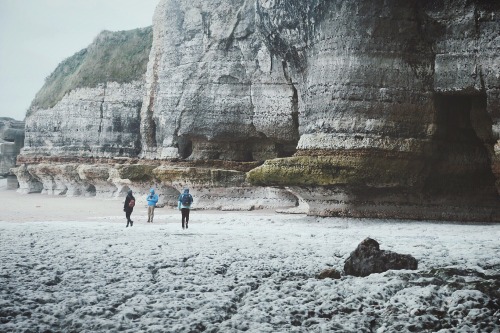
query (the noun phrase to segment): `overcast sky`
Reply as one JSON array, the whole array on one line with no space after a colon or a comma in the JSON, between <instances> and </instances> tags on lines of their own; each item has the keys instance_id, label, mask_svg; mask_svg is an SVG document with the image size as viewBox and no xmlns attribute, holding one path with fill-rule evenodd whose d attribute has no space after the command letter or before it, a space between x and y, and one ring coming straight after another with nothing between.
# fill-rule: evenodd
<instances>
[{"instance_id":1,"label":"overcast sky","mask_svg":"<svg viewBox=\"0 0 500 333\"><path fill-rule=\"evenodd\" d=\"M113 31L128 30L151 25L155 7L160 0L0 0L0 117L9 117L19 120L23 120L27 109L35 95L42 86L46 77L51 73L62 60L71 56L78 51L87 47L102 30L109 30Z\"/></svg>"}]
</instances>

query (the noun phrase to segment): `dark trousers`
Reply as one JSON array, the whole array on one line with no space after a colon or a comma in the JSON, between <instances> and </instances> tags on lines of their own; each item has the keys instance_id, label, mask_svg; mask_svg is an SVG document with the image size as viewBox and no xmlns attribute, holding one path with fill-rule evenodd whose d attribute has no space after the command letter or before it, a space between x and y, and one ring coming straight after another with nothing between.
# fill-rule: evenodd
<instances>
[{"instance_id":1,"label":"dark trousers","mask_svg":"<svg viewBox=\"0 0 500 333\"><path fill-rule=\"evenodd\" d=\"M131 221L131 220L130 218L133 210L126 210L125 212L126 214L127 222Z\"/></svg>"},{"instance_id":2,"label":"dark trousers","mask_svg":"<svg viewBox=\"0 0 500 333\"><path fill-rule=\"evenodd\" d=\"M181 209L182 219L182 226L183 228L185 224L187 225L189 221L189 214L190 210L187 208L183 208Z\"/></svg>"}]
</instances>

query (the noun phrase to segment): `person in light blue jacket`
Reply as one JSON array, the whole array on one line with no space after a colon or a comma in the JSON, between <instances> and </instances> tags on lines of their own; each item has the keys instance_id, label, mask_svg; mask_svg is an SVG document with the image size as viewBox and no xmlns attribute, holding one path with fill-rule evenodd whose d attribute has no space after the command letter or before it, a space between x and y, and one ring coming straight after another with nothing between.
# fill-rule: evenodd
<instances>
[{"instance_id":1,"label":"person in light blue jacket","mask_svg":"<svg viewBox=\"0 0 500 333\"><path fill-rule=\"evenodd\" d=\"M185 189L183 193L179 195L178 200L178 209L181 210L182 216L182 227L183 229L188 228L189 217L189 213L191 208L191 204L193 203L193 198L191 194L189 194L189 189Z\"/></svg>"},{"instance_id":2,"label":"person in light blue jacket","mask_svg":"<svg viewBox=\"0 0 500 333\"><path fill-rule=\"evenodd\" d=\"M147 197L148 211L148 223L153 223L154 213L155 208L158 201L158 195L156 194L155 193L154 189L152 189L151 188L150 193Z\"/></svg>"}]
</instances>

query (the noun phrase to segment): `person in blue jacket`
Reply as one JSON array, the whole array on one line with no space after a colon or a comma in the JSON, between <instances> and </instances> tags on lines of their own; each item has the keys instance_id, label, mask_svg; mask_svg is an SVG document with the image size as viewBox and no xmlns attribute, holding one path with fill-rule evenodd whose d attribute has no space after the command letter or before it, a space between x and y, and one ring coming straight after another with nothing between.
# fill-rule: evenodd
<instances>
[{"instance_id":1,"label":"person in blue jacket","mask_svg":"<svg viewBox=\"0 0 500 333\"><path fill-rule=\"evenodd\" d=\"M193 203L193 198L191 194L189 194L189 189L185 189L183 193L179 195L178 200L178 209L181 210L182 216L182 227L183 229L188 228L189 217L189 213L191 208L191 204Z\"/></svg>"},{"instance_id":2,"label":"person in blue jacket","mask_svg":"<svg viewBox=\"0 0 500 333\"><path fill-rule=\"evenodd\" d=\"M155 208L158 201L158 195L156 194L155 193L154 189L150 189L150 193L147 197L148 211L148 223L153 223L154 213Z\"/></svg>"}]
</instances>

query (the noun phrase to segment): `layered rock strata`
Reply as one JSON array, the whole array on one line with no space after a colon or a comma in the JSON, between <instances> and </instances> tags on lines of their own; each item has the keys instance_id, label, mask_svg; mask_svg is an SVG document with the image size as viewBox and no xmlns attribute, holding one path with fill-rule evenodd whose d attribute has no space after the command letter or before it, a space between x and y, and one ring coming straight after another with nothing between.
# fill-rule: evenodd
<instances>
[{"instance_id":1,"label":"layered rock strata","mask_svg":"<svg viewBox=\"0 0 500 333\"><path fill-rule=\"evenodd\" d=\"M116 157L139 158L139 164L148 166L149 161L165 161L151 170L155 180L179 190L186 184L198 190L208 189L222 196L231 193L252 193L255 200L271 187L286 189L298 204L293 210L318 215L326 215L477 220L499 220L500 158L499 130L500 126L500 21L500 4L484 1L392 1L316 0L312 1L222 0L161 0L154 15L152 44L144 77L113 83L107 80L91 88L77 87L53 106L33 110L27 121L27 148L22 152L27 157L51 156ZM265 163L243 174L224 167L224 181L213 181L215 160ZM170 178L179 171L175 161L190 161L192 169L181 169L182 178ZM75 117L88 128L81 137L75 134ZM207 161L208 169L196 169L196 161ZM217 199L201 200L206 207L214 207ZM42 181L45 171L32 171L27 171ZM123 186L113 183L116 194ZM53 122L63 116L65 123Z\"/></svg>"},{"instance_id":2,"label":"layered rock strata","mask_svg":"<svg viewBox=\"0 0 500 333\"><path fill-rule=\"evenodd\" d=\"M260 160L294 154L298 136L298 96L280 56L272 53L268 48L258 29L258 17L254 1L233 0L195 1L160 1L154 17L154 39L146 79L147 92L141 112L142 120L141 132L144 156L163 158L218 159L243 161Z\"/></svg>"},{"instance_id":3,"label":"layered rock strata","mask_svg":"<svg viewBox=\"0 0 500 333\"><path fill-rule=\"evenodd\" d=\"M307 59L304 70L307 75L299 91L303 105L300 120L300 138L295 157L267 161L263 166L249 172L249 181L254 184L290 185L310 214L328 215L481 220L498 220L498 189L494 185L498 175L496 144L498 137L498 82L499 48L497 32L500 26L497 18L500 6L482 2L375 2L334 1L319 2L307 10L321 11L322 15L309 15L315 18L313 34L308 34ZM293 39L285 49L291 50L296 43ZM295 60L302 54L297 51Z\"/></svg>"},{"instance_id":4,"label":"layered rock strata","mask_svg":"<svg viewBox=\"0 0 500 333\"><path fill-rule=\"evenodd\" d=\"M24 131L25 123L22 121L17 121L11 118L2 117L0 120L0 177L7 177L10 173L10 169L16 166L16 159L20 151L24 144Z\"/></svg>"},{"instance_id":5,"label":"layered rock strata","mask_svg":"<svg viewBox=\"0 0 500 333\"><path fill-rule=\"evenodd\" d=\"M139 115L144 93L144 78L152 37L152 28L146 28L128 31L112 32L103 31L90 46L62 62L46 80L45 84L32 102L26 120L26 136L23 156L71 156L94 157L112 157L116 156L131 157L137 156L141 149L139 133L140 123Z\"/></svg>"},{"instance_id":6,"label":"layered rock strata","mask_svg":"<svg viewBox=\"0 0 500 333\"><path fill-rule=\"evenodd\" d=\"M24 164L14 170L20 184L19 192L24 193L39 192L52 195L83 196L95 196L103 198L123 198L130 188L134 193L138 204L145 204L150 187L154 187L156 192L160 197L159 206L177 206L177 198L187 186L195 198L194 209L242 210L265 209L283 207L292 207L296 205L296 197L285 190L277 188L262 187L256 188L248 186L245 182L245 171L218 169L214 167L148 164L115 163L111 160L105 161L101 160L98 164L61 163L48 163Z\"/></svg>"},{"instance_id":7,"label":"layered rock strata","mask_svg":"<svg viewBox=\"0 0 500 333\"><path fill-rule=\"evenodd\" d=\"M140 125L139 114L144 87L140 81L122 84L112 82L100 84L93 88L77 88L67 95L51 109L40 109L33 115L26 118L26 136L22 155L53 156L111 157L115 156L132 157L137 155L140 151L140 142L138 134Z\"/></svg>"}]
</instances>

